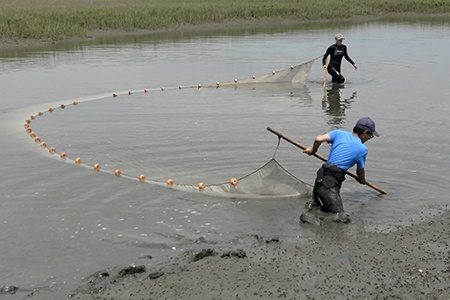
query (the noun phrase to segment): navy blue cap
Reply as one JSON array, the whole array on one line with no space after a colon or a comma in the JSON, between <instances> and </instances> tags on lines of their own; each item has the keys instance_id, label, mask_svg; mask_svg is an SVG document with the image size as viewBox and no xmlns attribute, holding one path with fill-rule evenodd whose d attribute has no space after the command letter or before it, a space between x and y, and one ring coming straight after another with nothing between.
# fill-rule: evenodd
<instances>
[{"instance_id":1,"label":"navy blue cap","mask_svg":"<svg viewBox=\"0 0 450 300\"><path fill-rule=\"evenodd\" d=\"M378 138L379 134L375 129L375 122L369 117L364 117L360 119L359 119L356 124L355 127L356 127L363 130L367 130L371 132L376 136L377 136Z\"/></svg>"}]
</instances>

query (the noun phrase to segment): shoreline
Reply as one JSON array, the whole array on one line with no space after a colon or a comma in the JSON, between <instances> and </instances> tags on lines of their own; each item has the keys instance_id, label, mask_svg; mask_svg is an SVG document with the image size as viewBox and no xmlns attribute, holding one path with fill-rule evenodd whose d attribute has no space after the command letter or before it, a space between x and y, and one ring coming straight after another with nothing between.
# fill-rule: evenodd
<instances>
[{"instance_id":1,"label":"shoreline","mask_svg":"<svg viewBox=\"0 0 450 300\"><path fill-rule=\"evenodd\" d=\"M121 29L104 29L91 30L87 32L85 37L67 37L60 40L42 39L4 38L0 38L0 51L5 52L24 52L29 50L44 49L54 46L69 44L98 43L104 40L122 38L141 37L153 35L176 34L180 35L187 34L195 34L199 35L217 32L238 31L246 29L249 30L257 30L261 28L298 28L304 25L308 27L325 25L338 20L321 20L307 21L288 18L284 19L274 18L262 18L264 19L238 20L231 20L220 23L204 23L196 25L187 24L154 30L141 29L129 31ZM431 22L450 19L450 13L434 14L404 13L390 13L388 14L365 16L356 16L350 19L340 20L340 23L349 24L355 24L367 22L417 22L422 21L427 22Z\"/></svg>"},{"instance_id":2,"label":"shoreline","mask_svg":"<svg viewBox=\"0 0 450 300\"><path fill-rule=\"evenodd\" d=\"M70 295L68 299L127 299L131 300L152 299L331 299L450 299L450 252L448 248L450 236L447 230L450 224L450 213L445 206L445 212L429 220L388 233L366 232L363 228L349 238L345 232L348 225L331 222L318 229L321 233L312 241L289 244L276 237L247 236L239 238L248 245L244 250L238 247L224 250L205 248L201 251L189 251L165 264L152 269L141 266L105 269L88 277L84 283ZM343 233L338 236L326 232L331 229ZM313 226L300 223L299 230L303 226Z\"/></svg>"}]
</instances>

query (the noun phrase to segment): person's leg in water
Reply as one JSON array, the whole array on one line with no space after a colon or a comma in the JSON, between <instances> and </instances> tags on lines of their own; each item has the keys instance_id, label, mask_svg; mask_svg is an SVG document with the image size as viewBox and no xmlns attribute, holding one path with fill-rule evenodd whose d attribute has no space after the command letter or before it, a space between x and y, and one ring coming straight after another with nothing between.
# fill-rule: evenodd
<instances>
[{"instance_id":1,"label":"person's leg in water","mask_svg":"<svg viewBox=\"0 0 450 300\"><path fill-rule=\"evenodd\" d=\"M327 188L323 185L318 188L316 192L316 196L321 204L320 209L325 212L335 214L333 221L338 222L346 223L350 222L350 220L347 213L344 212L343 203L340 195L340 191L337 187Z\"/></svg>"},{"instance_id":2,"label":"person's leg in water","mask_svg":"<svg viewBox=\"0 0 450 300\"><path fill-rule=\"evenodd\" d=\"M332 83L343 83L345 82L345 78L343 76L340 72L340 67L336 66L330 64L327 69L328 73L332 76Z\"/></svg>"},{"instance_id":3,"label":"person's leg in water","mask_svg":"<svg viewBox=\"0 0 450 300\"><path fill-rule=\"evenodd\" d=\"M340 196L340 184L338 184L333 176L324 176L322 168L318 170L312 194L312 201L307 203L305 206L306 211L300 215L300 219L302 222L320 225L322 225L323 216L317 212L336 214L335 215L332 221L346 223L350 222L348 215L344 211L342 200ZM330 178L333 183L330 186ZM324 183L327 182L327 185Z\"/></svg>"},{"instance_id":4,"label":"person's leg in water","mask_svg":"<svg viewBox=\"0 0 450 300\"><path fill-rule=\"evenodd\" d=\"M320 226L322 225L322 221L324 217L321 208L322 205L317 195L317 188L323 183L320 181L316 179L315 185L312 194L312 201L307 202L304 207L305 211L300 215L300 221L304 223L307 223Z\"/></svg>"},{"instance_id":5,"label":"person's leg in water","mask_svg":"<svg viewBox=\"0 0 450 300\"><path fill-rule=\"evenodd\" d=\"M316 195L321 204L321 210L328 213L337 213L342 212L344 211L342 201L339 190L335 187L329 188L327 188L323 185L317 189L317 193Z\"/></svg>"}]
</instances>

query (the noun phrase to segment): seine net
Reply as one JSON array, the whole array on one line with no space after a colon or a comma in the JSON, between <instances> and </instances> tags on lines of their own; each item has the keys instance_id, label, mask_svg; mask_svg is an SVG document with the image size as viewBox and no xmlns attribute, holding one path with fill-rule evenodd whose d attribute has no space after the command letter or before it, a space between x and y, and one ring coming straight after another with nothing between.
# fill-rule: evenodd
<instances>
[{"instance_id":1,"label":"seine net","mask_svg":"<svg viewBox=\"0 0 450 300\"><path fill-rule=\"evenodd\" d=\"M123 174L119 168L113 171L97 167L96 171L109 173L135 180L160 185L167 185L174 189L193 192L197 191L210 195L229 198L277 198L296 197L312 193L312 186L298 179L281 166L274 155L272 159L256 170L251 173L236 180L220 184L196 185L181 184L173 182L163 182L147 178L142 174L137 177L134 175ZM263 87L269 87L273 88L275 86L281 90L285 89L284 84L305 84L309 73L316 58L305 63L279 71L275 71L268 75L254 76L250 79L226 83L221 85L229 86L239 84L253 83L262 84ZM126 91L118 93L112 93L114 98L124 95L130 95L141 92L145 93L160 90L158 89L144 89L144 91ZM79 165L92 169L92 165L83 163L79 158L73 159L64 152L59 155L66 160L73 160ZM100 95L80 101L85 102L104 99L111 95ZM74 101L68 105L78 106L78 101ZM64 104L59 107L63 109L66 105ZM54 108L51 108L47 111L52 112ZM171 87L172 91L177 87ZM217 83L215 87L220 87ZM87 137L83 136L83 141ZM64 125L66 121L64 118Z\"/></svg>"},{"instance_id":2,"label":"seine net","mask_svg":"<svg viewBox=\"0 0 450 300\"><path fill-rule=\"evenodd\" d=\"M260 83L276 83L274 82L283 83L298 83L305 84L307 80L310 71L313 64L319 57L318 57L311 60L300 65L292 66L286 69L277 71L273 71L272 73L258 76L253 76L252 78L243 80L236 80L233 82L224 83L225 85L232 84Z\"/></svg>"}]
</instances>

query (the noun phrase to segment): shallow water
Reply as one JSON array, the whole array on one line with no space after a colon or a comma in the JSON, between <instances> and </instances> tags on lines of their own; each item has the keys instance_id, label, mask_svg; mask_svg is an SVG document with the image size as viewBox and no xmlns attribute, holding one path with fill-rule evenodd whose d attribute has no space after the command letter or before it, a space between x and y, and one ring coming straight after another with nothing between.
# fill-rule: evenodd
<instances>
[{"instance_id":1,"label":"shallow water","mask_svg":"<svg viewBox=\"0 0 450 300\"><path fill-rule=\"evenodd\" d=\"M389 230L418 221L436 212L448 202L449 160L449 143L443 134L449 123L448 63L443 57L450 34L448 23L387 23L346 24L338 30L345 34L350 56L360 65L357 72L344 60L343 73L348 81L341 87L328 85L324 103L323 70L319 59L315 62L306 86L289 84L228 88L206 88L209 84L247 78L305 62L322 54L331 43L336 30L327 28L304 28L218 33L208 36L145 37L43 50L4 54L0 59L2 170L0 177L2 207L0 237L2 244L0 286L15 285L20 290L8 299L20 299L36 288L35 299L62 299L86 276L101 269L117 265L155 264L192 247L213 247L233 244L237 236L253 235L278 236L285 242L306 240L318 234L317 229L297 223L308 197L281 199L230 199L171 189L162 184L140 183L136 178L142 174L163 184L168 178L189 185L220 183L249 174L271 159L277 146L277 138L265 128L269 126L305 145L310 145L315 135L336 128L351 130L357 118L368 115L374 119L381 136L368 142L369 154L366 170L368 180L388 192L384 197L348 177L342 191L345 207L353 216L348 233L364 230ZM312 183L320 161L305 155L291 144L282 141L275 157L287 170L302 180ZM32 127L48 145L82 159L86 165L101 164L102 173L50 154L31 139L22 127L25 120L39 111L46 112L31 123ZM80 104L48 113L46 109L74 101ZM111 173L118 167L128 176L116 177ZM324 144L319 152L326 156L328 147ZM194 243L204 236L206 243Z\"/></svg>"}]
</instances>

